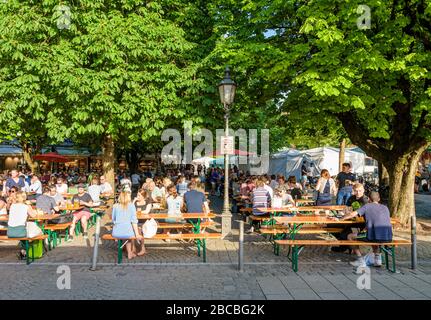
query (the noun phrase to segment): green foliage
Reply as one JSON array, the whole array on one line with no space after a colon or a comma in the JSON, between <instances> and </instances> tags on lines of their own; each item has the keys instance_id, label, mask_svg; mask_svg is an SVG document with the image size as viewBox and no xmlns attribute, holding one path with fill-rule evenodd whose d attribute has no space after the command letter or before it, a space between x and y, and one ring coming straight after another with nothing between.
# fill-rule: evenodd
<instances>
[{"instance_id":1,"label":"green foliage","mask_svg":"<svg viewBox=\"0 0 431 320\"><path fill-rule=\"evenodd\" d=\"M328 124L328 129L336 138L342 131L336 122L326 119L331 118L342 124L353 143L360 145L368 154L384 162L391 161L418 149L429 141L431 125L429 113L431 109L429 68L431 55L430 2L419 0L389 2L374 0L365 3L371 8L371 29L361 31L356 24L359 17L357 10L362 1L323 0L315 1L261 1L229 2L223 6L219 27L230 34L229 38L220 40L218 46L222 57L247 71L247 84L240 87L253 102L262 96L264 101L273 100L288 117L300 119L300 123ZM253 94L257 89L259 96Z\"/></svg>"}]
</instances>

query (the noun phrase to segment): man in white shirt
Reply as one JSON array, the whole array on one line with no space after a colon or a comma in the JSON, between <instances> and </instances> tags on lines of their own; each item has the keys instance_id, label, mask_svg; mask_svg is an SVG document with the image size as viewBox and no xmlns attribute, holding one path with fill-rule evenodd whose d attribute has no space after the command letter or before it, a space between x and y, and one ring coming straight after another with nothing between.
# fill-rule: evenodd
<instances>
[{"instance_id":1,"label":"man in white shirt","mask_svg":"<svg viewBox=\"0 0 431 320\"><path fill-rule=\"evenodd\" d=\"M31 179L31 184L29 187L29 192L33 192L37 194L35 195L41 195L43 192L42 184L38 177L35 175L33 175Z\"/></svg>"},{"instance_id":2,"label":"man in white shirt","mask_svg":"<svg viewBox=\"0 0 431 320\"><path fill-rule=\"evenodd\" d=\"M57 180L56 189L59 194L67 194L68 188L67 184L64 182L63 178L58 178Z\"/></svg>"},{"instance_id":3,"label":"man in white shirt","mask_svg":"<svg viewBox=\"0 0 431 320\"><path fill-rule=\"evenodd\" d=\"M113 189L109 182L107 182L105 176L101 176L100 179L100 190L102 195L105 196L109 196L113 195Z\"/></svg>"},{"instance_id":4,"label":"man in white shirt","mask_svg":"<svg viewBox=\"0 0 431 320\"><path fill-rule=\"evenodd\" d=\"M99 182L99 180L95 177L94 176L91 182L91 186L88 187L88 192L90 195L94 204L100 204L100 198L101 192Z\"/></svg>"}]
</instances>

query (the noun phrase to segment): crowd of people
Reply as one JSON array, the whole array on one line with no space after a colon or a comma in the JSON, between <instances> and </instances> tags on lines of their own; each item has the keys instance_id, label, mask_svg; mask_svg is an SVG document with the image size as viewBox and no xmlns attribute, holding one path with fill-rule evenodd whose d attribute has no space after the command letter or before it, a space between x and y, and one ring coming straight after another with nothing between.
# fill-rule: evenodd
<instances>
[{"instance_id":1,"label":"crowd of people","mask_svg":"<svg viewBox=\"0 0 431 320\"><path fill-rule=\"evenodd\" d=\"M68 203L77 203L79 209L73 212L71 219L72 224L69 230L70 235L68 241L73 241L73 237L76 224L81 221L84 239L88 238L87 228L90 217L90 208L98 206L102 203L101 197L108 198L114 194L114 188L108 183L103 175L99 177L93 173L88 175L82 174L74 182L69 176L62 173L58 174L53 174L46 172L39 175L12 169L14 170L4 172L0 179L0 215L8 215L7 225L2 224L2 227L7 227L7 235L11 238L18 238L25 237L28 217L33 217L37 213L50 214L59 213L61 209ZM60 223L64 222L63 216L52 220L51 223Z\"/></svg>"},{"instance_id":2,"label":"crowd of people","mask_svg":"<svg viewBox=\"0 0 431 320\"><path fill-rule=\"evenodd\" d=\"M101 204L105 198L113 197L114 191L118 194L112 211L113 237L127 239L133 237L137 240L127 242L126 247L129 259L146 254L142 232L138 225L138 213L146 214L161 208L166 210L168 217L165 223L176 223L184 212L205 213L211 212L205 190L209 189L212 196L223 196L224 184L224 169L184 166L177 169L168 169L161 174L137 172L130 174L121 169L115 176L116 186L109 185L104 176L94 172L87 173L63 172L57 173L45 172L39 175L13 170L0 176L0 214L9 214L8 229L8 237L21 237L24 233L27 219L34 216L37 210L47 214L57 213L67 202L65 195L73 194L71 202L78 202L81 209L74 211L69 241L72 241L76 222L81 221L84 238L87 238L87 223L90 216L90 208ZM300 181L293 175L286 178L281 175L265 175L255 176L239 170L235 166L229 170L229 188L232 199L233 211L238 213L239 203L251 206L254 215L266 214L260 209L290 207L295 206L295 201L313 191L315 204L321 206L329 206L333 204L346 205L352 209L348 216L365 215L367 222L376 220L390 228L389 212L386 207L379 204L379 194L373 193L367 198L363 185L357 181L349 163L344 163L341 172L335 177L331 177L327 169L322 170L319 179L314 183L306 178L306 169L302 167ZM358 229L347 228L341 234L341 238L346 239L361 238ZM387 228L382 232L373 230L372 239L392 237ZM377 265L382 261L374 247L376 256L375 260ZM361 259L359 248L353 248L353 252ZM248 232L254 232L253 224ZM33 200L33 207L29 201Z\"/></svg>"},{"instance_id":3,"label":"crowd of people","mask_svg":"<svg viewBox=\"0 0 431 320\"><path fill-rule=\"evenodd\" d=\"M319 206L330 206L334 204L347 206L346 214L342 219L350 219L356 216L365 216L367 233L363 233L361 224L348 226L340 224L343 231L336 235L338 239L343 240L362 239L377 242L392 241L392 227L388 207L380 203L380 196L378 192L370 192L369 197L365 193L364 185L358 182L356 176L351 171L350 163L343 163L341 172L335 177L331 177L328 170L323 169L317 182L314 186L304 179L299 183L293 175L286 180L283 176L268 175L233 178L232 189L234 201L234 212L238 210L236 203L238 202L245 206L250 205L254 215L266 215L265 208L279 208L295 206L295 200L312 191L315 204ZM382 261L378 246L372 246L372 254L363 258L358 246L350 248L345 247L334 247L333 251L344 251L348 249L357 256L357 260L351 263L355 266L365 266L372 261L373 266L381 267ZM252 225L248 232L253 234L256 222L252 220Z\"/></svg>"},{"instance_id":4,"label":"crowd of people","mask_svg":"<svg viewBox=\"0 0 431 320\"><path fill-rule=\"evenodd\" d=\"M135 238L136 240L127 242L126 247L128 259L132 259L137 256L142 256L146 252L142 233L138 226L138 213L146 214L153 210L162 208L166 210L168 218L164 221L167 223L176 223L181 222L181 214L186 212L191 213L210 213L209 202L205 194L205 184L201 176L197 175L182 175L181 172L176 172L171 176L157 176L153 178L146 177L143 181L139 178L135 178L135 184L126 174L121 177L120 182L120 191L117 203L113 206L112 220L114 225L112 234L115 238L124 239ZM132 197L133 190L137 187L136 197ZM196 219L190 219L189 222L196 223Z\"/></svg>"}]
</instances>

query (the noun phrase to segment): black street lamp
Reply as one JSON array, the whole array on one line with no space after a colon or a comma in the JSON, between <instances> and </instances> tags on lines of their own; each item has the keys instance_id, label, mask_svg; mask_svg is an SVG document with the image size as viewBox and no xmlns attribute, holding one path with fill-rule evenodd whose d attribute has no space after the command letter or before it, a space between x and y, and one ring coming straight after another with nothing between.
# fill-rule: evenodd
<instances>
[{"instance_id":1,"label":"black street lamp","mask_svg":"<svg viewBox=\"0 0 431 320\"><path fill-rule=\"evenodd\" d=\"M229 126L229 107L233 103L235 95L236 86L235 82L231 79L230 74L230 70L227 66L225 70L225 75L223 79L218 86L219 90L220 98L222 105L223 103L225 114L225 138L229 137L228 124ZM232 215L230 211L229 198L229 154L225 153L224 158L225 175L224 176L224 202L222 214L222 238L226 237L231 231Z\"/></svg>"}]
</instances>

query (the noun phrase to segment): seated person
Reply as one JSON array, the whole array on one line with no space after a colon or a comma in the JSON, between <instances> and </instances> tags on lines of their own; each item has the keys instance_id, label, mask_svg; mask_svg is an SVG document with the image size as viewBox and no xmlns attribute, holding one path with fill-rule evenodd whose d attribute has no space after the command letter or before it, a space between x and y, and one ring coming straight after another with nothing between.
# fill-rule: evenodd
<instances>
[{"instance_id":1,"label":"seated person","mask_svg":"<svg viewBox=\"0 0 431 320\"><path fill-rule=\"evenodd\" d=\"M0 196L0 216L3 215L7 215L7 203L5 198Z\"/></svg>"},{"instance_id":2,"label":"seated person","mask_svg":"<svg viewBox=\"0 0 431 320\"><path fill-rule=\"evenodd\" d=\"M295 203L291 195L287 193L286 192L284 188L279 188L277 187L274 191L274 195L272 199L272 207L275 208L279 208L295 206Z\"/></svg>"},{"instance_id":3,"label":"seated person","mask_svg":"<svg viewBox=\"0 0 431 320\"><path fill-rule=\"evenodd\" d=\"M139 190L136 197L133 202L137 211L142 211L142 213L146 214L150 213L150 212L152 208L152 202L150 197L149 196L147 191L143 189Z\"/></svg>"},{"instance_id":4,"label":"seated person","mask_svg":"<svg viewBox=\"0 0 431 320\"><path fill-rule=\"evenodd\" d=\"M100 186L101 196L104 197L109 197L113 195L114 195L114 191L110 183L106 181L105 175L104 177L103 174L100 178Z\"/></svg>"},{"instance_id":5,"label":"seated person","mask_svg":"<svg viewBox=\"0 0 431 320\"><path fill-rule=\"evenodd\" d=\"M191 213L201 213L206 214L210 213L208 202L203 192L197 190L198 186L195 182L191 182L188 187L190 189L184 195L184 204L186 212ZM192 223L196 223L198 219L188 219Z\"/></svg>"},{"instance_id":6,"label":"seated person","mask_svg":"<svg viewBox=\"0 0 431 320\"><path fill-rule=\"evenodd\" d=\"M31 196L33 197L28 197L29 200L35 199L43 193L42 183L36 175L33 175L31 178L31 183L29 187L29 192L33 192L36 194Z\"/></svg>"},{"instance_id":7,"label":"seated person","mask_svg":"<svg viewBox=\"0 0 431 320\"><path fill-rule=\"evenodd\" d=\"M177 218L175 217L181 217L181 210L183 206L184 202L182 197L178 194L176 186L172 184L169 188L168 186L168 191L169 195L166 201L167 205L169 219L168 217L165 221L165 222L170 223L175 223L182 222ZM180 232L182 231L177 229L177 233L182 233ZM170 231L167 231L168 236L169 235ZM169 243L169 238L168 241Z\"/></svg>"},{"instance_id":8,"label":"seated person","mask_svg":"<svg viewBox=\"0 0 431 320\"><path fill-rule=\"evenodd\" d=\"M0 197L0 216L1 216L7 215L7 206L6 199L4 199L1 195ZM6 223L4 222L0 222L0 229L6 227Z\"/></svg>"},{"instance_id":9,"label":"seated person","mask_svg":"<svg viewBox=\"0 0 431 320\"><path fill-rule=\"evenodd\" d=\"M27 237L27 222L28 216L35 217L36 213L30 205L25 204L26 198L25 192L17 192L15 202L11 204L9 212L7 236L10 238L23 238ZM20 258L24 259L26 253L24 249L21 249L20 254Z\"/></svg>"},{"instance_id":10,"label":"seated person","mask_svg":"<svg viewBox=\"0 0 431 320\"><path fill-rule=\"evenodd\" d=\"M68 190L68 186L65 182L63 178L61 178L61 177L57 179L57 183L55 184L57 192L62 195L65 194L67 194Z\"/></svg>"},{"instance_id":11,"label":"seated person","mask_svg":"<svg viewBox=\"0 0 431 320\"><path fill-rule=\"evenodd\" d=\"M57 206L60 206L65 204L65 200L63 196L59 193L56 191L58 190L55 185L48 186L50 191L49 196L51 196L55 201Z\"/></svg>"},{"instance_id":12,"label":"seated person","mask_svg":"<svg viewBox=\"0 0 431 320\"><path fill-rule=\"evenodd\" d=\"M351 233L348 237L349 240L360 240L376 242L385 242L392 241L392 228L389 211L388 207L379 203L380 199L379 193L373 191L370 195L371 202L356 210L342 218L343 220L350 219L357 216L364 216L366 223L366 235L357 232ZM350 263L354 266L359 267L366 267L366 262L364 257L362 257L359 247L353 247L354 252L357 256L357 260ZM374 253L374 266L381 267L382 263L382 259L379 250L379 246L371 246Z\"/></svg>"},{"instance_id":13,"label":"seated person","mask_svg":"<svg viewBox=\"0 0 431 320\"><path fill-rule=\"evenodd\" d=\"M355 183L353 186L352 192L352 196L347 200L346 205L346 206L353 207L354 211L360 207L370 202L367 196L364 195L365 191L364 186L360 183ZM357 204L353 203L357 202Z\"/></svg>"},{"instance_id":14,"label":"seated person","mask_svg":"<svg viewBox=\"0 0 431 320\"><path fill-rule=\"evenodd\" d=\"M82 210L77 211L73 213L73 219L72 224L70 227L70 236L68 241L72 241L75 228L77 222L80 221L82 226L83 234L84 239L88 239L87 227L87 223L91 216L90 208L93 206L93 202L91 196L85 192L85 184L78 184L78 194L74 195L72 199L72 203L78 202L80 206L85 206Z\"/></svg>"},{"instance_id":15,"label":"seated person","mask_svg":"<svg viewBox=\"0 0 431 320\"><path fill-rule=\"evenodd\" d=\"M10 188L7 194L6 202L6 206L7 210L9 210L11 205L16 202L16 195L20 192L18 188L14 186Z\"/></svg>"},{"instance_id":16,"label":"seated person","mask_svg":"<svg viewBox=\"0 0 431 320\"><path fill-rule=\"evenodd\" d=\"M50 194L50 187L46 186L48 187L44 187L43 192L43 194L38 197L36 201L36 208L42 211L46 214L51 214L59 211L59 208L55 200ZM55 189L55 187L52 188Z\"/></svg>"},{"instance_id":17,"label":"seated person","mask_svg":"<svg viewBox=\"0 0 431 320\"><path fill-rule=\"evenodd\" d=\"M138 226L138 220L136 214L136 209L131 200L131 194L125 191L121 191L119 196L118 201L113 207L112 215L113 227L112 236L116 238L122 239L126 239L136 237L137 241L142 241L141 248L140 252L136 254L136 249L134 241L128 241L126 244L126 248L128 255L128 259L133 259L137 255L141 256L145 254L144 237L139 233Z\"/></svg>"},{"instance_id":18,"label":"seated person","mask_svg":"<svg viewBox=\"0 0 431 320\"><path fill-rule=\"evenodd\" d=\"M101 193L101 189L99 183L99 181L97 177L93 177L91 183L91 184L88 188L88 192L90 195L93 201L93 204L96 205L100 205L101 202L100 197Z\"/></svg>"},{"instance_id":19,"label":"seated person","mask_svg":"<svg viewBox=\"0 0 431 320\"><path fill-rule=\"evenodd\" d=\"M268 215L268 213L260 211L261 209L265 209L269 207L271 207L271 200L270 193L264 187L264 182L261 180L257 180L256 184L256 188L253 191L251 196L252 200L253 215ZM251 228L246 233L250 233L254 232L254 228L257 223L257 222L253 220Z\"/></svg>"}]
</instances>

